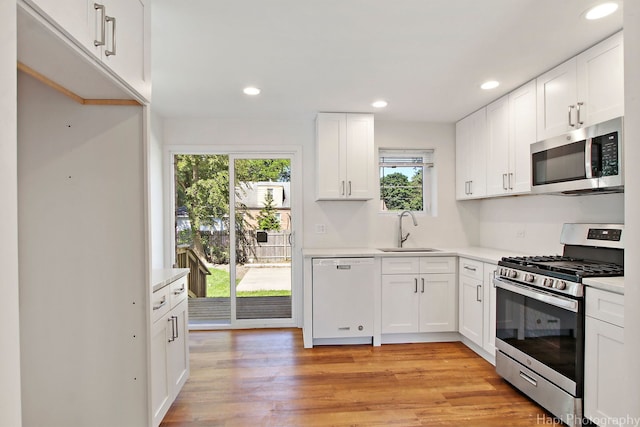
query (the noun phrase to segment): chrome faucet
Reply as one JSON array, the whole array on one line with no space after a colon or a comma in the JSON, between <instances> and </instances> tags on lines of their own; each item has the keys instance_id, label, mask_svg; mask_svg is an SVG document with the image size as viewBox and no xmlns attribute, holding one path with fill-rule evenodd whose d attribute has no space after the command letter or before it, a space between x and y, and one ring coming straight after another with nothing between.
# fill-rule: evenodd
<instances>
[{"instance_id":1,"label":"chrome faucet","mask_svg":"<svg viewBox=\"0 0 640 427\"><path fill-rule=\"evenodd\" d=\"M403 218L406 214L410 215L413 221L414 226L418 226L416 219L414 215L411 211L406 210L399 214L399 219L398 242L398 248L402 248L403 243L407 240L410 234L411 233L407 233L404 237L403 234L402 226Z\"/></svg>"}]
</instances>

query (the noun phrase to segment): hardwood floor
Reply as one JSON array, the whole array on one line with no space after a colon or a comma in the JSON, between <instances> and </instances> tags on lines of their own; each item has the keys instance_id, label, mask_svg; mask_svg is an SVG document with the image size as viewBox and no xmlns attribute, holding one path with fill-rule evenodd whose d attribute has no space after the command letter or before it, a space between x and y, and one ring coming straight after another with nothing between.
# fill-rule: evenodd
<instances>
[{"instance_id":1,"label":"hardwood floor","mask_svg":"<svg viewBox=\"0 0 640 427\"><path fill-rule=\"evenodd\" d=\"M191 359L191 376L162 423L161 427L226 426L283 426L309 427L324 426L474 426L531 426L552 425L552 416L519 393L499 377L492 366L461 343L441 343L370 346L325 346L303 349L301 329L264 329L249 330L191 332L190 337Z\"/></svg>"}]
</instances>

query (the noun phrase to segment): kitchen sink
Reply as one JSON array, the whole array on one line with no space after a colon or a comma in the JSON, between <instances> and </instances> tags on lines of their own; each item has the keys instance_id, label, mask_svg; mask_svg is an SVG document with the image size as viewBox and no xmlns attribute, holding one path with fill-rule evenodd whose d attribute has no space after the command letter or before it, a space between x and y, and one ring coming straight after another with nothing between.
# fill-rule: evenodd
<instances>
[{"instance_id":1,"label":"kitchen sink","mask_svg":"<svg viewBox=\"0 0 640 427\"><path fill-rule=\"evenodd\" d=\"M436 252L440 251L438 249L430 248L379 248L377 249L383 252Z\"/></svg>"}]
</instances>

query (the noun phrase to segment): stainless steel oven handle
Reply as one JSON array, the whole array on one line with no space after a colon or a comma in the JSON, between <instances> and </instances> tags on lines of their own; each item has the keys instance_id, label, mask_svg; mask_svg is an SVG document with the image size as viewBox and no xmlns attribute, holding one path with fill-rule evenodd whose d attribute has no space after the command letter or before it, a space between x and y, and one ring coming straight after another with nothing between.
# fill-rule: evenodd
<instances>
[{"instance_id":1,"label":"stainless steel oven handle","mask_svg":"<svg viewBox=\"0 0 640 427\"><path fill-rule=\"evenodd\" d=\"M578 311L578 304L575 300L551 294L547 292L511 283L501 279L501 278L494 279L494 286L507 290L517 294L521 295L564 309L577 313Z\"/></svg>"}]
</instances>

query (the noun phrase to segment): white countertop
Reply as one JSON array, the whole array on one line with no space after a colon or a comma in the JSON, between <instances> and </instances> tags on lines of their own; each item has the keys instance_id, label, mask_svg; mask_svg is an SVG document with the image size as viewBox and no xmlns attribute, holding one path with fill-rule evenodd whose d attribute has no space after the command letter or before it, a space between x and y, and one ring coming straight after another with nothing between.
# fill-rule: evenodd
<instances>
[{"instance_id":1,"label":"white countertop","mask_svg":"<svg viewBox=\"0 0 640 427\"><path fill-rule=\"evenodd\" d=\"M500 249L477 247L463 247L461 248L434 248L438 251L428 252L422 252L418 251L414 252L409 251L399 252L385 252L375 248L308 248L303 250L304 257L309 258L350 257L397 257L416 256L429 257L452 256L459 256L478 260L483 262L496 263L504 256L520 256L525 254Z\"/></svg>"},{"instance_id":2,"label":"white countertop","mask_svg":"<svg viewBox=\"0 0 640 427\"><path fill-rule=\"evenodd\" d=\"M603 277L601 278L587 278L583 279L583 284L587 286L624 295L624 277Z\"/></svg>"},{"instance_id":3,"label":"white countertop","mask_svg":"<svg viewBox=\"0 0 640 427\"><path fill-rule=\"evenodd\" d=\"M154 292L183 277L187 275L191 270L187 268L167 268L165 269L156 269L152 270L152 278L151 282L153 291Z\"/></svg>"}]
</instances>

